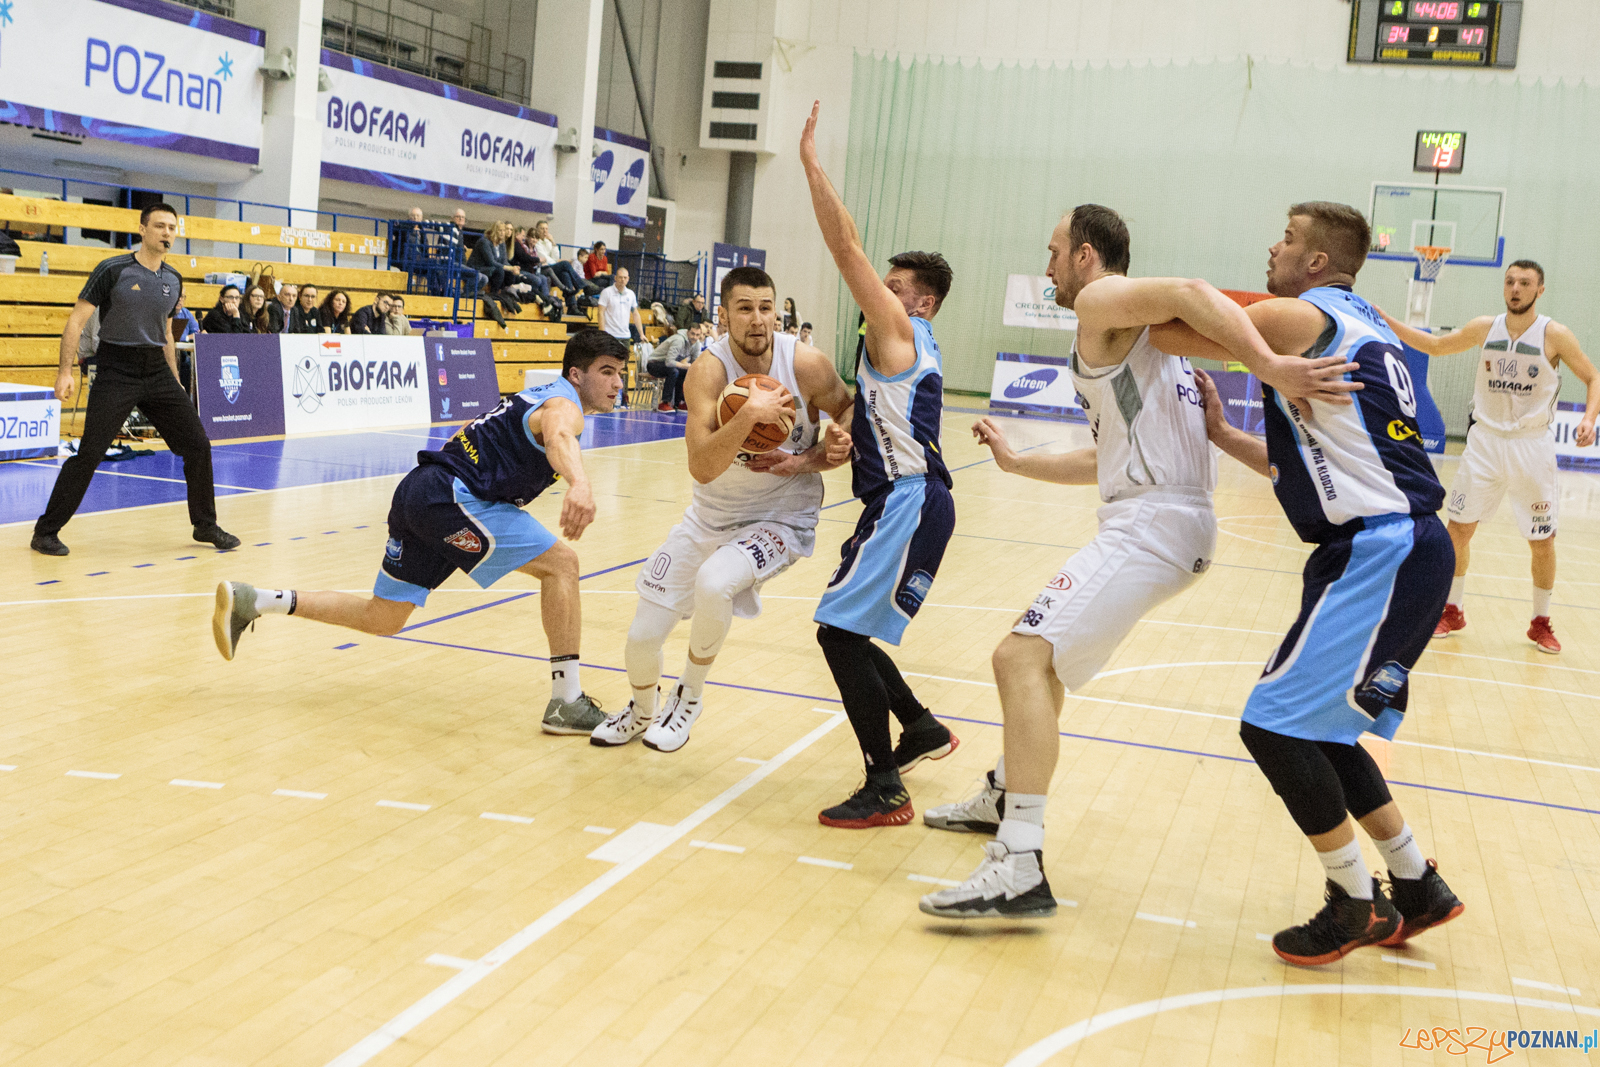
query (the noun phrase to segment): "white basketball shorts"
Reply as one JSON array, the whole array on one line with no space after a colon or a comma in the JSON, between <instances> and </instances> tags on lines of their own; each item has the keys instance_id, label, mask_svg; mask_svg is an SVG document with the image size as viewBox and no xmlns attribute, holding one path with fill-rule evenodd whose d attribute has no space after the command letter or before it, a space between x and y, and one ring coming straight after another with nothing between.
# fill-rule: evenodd
<instances>
[{"instance_id":1,"label":"white basketball shorts","mask_svg":"<svg viewBox=\"0 0 1600 1067\"><path fill-rule=\"evenodd\" d=\"M1070 691L1079 689L1097 675L1135 625L1148 612L1189 587L1211 564L1216 544L1216 514L1202 493L1159 492L1107 504L1098 511L1099 533L1089 544L1073 555L1033 602L1011 632L1045 638L1054 647L1053 666L1058 679Z\"/></svg>"},{"instance_id":2,"label":"white basketball shorts","mask_svg":"<svg viewBox=\"0 0 1600 1067\"><path fill-rule=\"evenodd\" d=\"M640 598L689 618L693 614L697 576L703 564L719 549L728 545L747 556L754 569L755 581L740 592L733 599L734 616L753 619L761 613L760 586L814 550L814 533L767 520L724 531L713 530L687 512L680 523L672 528L665 541L643 565L635 582Z\"/></svg>"},{"instance_id":3,"label":"white basketball shorts","mask_svg":"<svg viewBox=\"0 0 1600 1067\"><path fill-rule=\"evenodd\" d=\"M1506 437L1475 423L1468 432L1465 449L1449 492L1447 515L1452 521L1468 525L1494 517L1503 497L1509 497L1515 523L1527 540L1544 540L1556 534L1559 505L1557 478L1558 469L1553 434L1547 433L1532 437Z\"/></svg>"}]
</instances>

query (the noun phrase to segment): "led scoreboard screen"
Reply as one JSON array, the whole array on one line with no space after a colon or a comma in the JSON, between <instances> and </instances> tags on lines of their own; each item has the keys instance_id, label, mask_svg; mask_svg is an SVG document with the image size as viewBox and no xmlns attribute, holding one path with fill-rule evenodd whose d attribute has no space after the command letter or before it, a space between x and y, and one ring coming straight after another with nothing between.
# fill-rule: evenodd
<instances>
[{"instance_id":1,"label":"led scoreboard screen","mask_svg":"<svg viewBox=\"0 0 1600 1067\"><path fill-rule=\"evenodd\" d=\"M1414 172L1441 173L1463 173L1466 132L1425 130L1417 132L1414 161Z\"/></svg>"},{"instance_id":2,"label":"led scoreboard screen","mask_svg":"<svg viewBox=\"0 0 1600 1067\"><path fill-rule=\"evenodd\" d=\"M1354 0L1348 58L1353 62L1418 65L1515 68L1522 9L1522 0Z\"/></svg>"}]
</instances>

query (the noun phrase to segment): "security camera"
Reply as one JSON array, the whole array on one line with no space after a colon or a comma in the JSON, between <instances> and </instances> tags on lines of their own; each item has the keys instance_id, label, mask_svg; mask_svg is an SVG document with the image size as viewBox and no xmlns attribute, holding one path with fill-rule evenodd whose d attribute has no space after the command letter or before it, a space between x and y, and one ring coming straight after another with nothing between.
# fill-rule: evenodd
<instances>
[{"instance_id":1,"label":"security camera","mask_svg":"<svg viewBox=\"0 0 1600 1067\"><path fill-rule=\"evenodd\" d=\"M554 146L557 152L566 153L575 153L578 149L578 133L576 127L569 127L559 132Z\"/></svg>"},{"instance_id":2,"label":"security camera","mask_svg":"<svg viewBox=\"0 0 1600 1067\"><path fill-rule=\"evenodd\" d=\"M264 77L274 80L289 80L295 78L295 63L293 50L286 46L278 55L266 58L259 69Z\"/></svg>"}]
</instances>

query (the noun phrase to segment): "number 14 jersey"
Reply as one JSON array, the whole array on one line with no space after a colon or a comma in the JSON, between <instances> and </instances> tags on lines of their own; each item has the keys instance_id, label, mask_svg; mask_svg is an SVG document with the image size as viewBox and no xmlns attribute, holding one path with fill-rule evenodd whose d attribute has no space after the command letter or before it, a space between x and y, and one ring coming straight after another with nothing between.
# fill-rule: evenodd
<instances>
[{"instance_id":1,"label":"number 14 jersey","mask_svg":"<svg viewBox=\"0 0 1600 1067\"><path fill-rule=\"evenodd\" d=\"M1368 517L1396 514L1424 515L1438 512L1445 494L1422 443L1416 420L1416 392L1400 343L1375 308L1344 285L1307 290L1301 297L1325 313L1326 329L1306 357L1339 356L1360 366L1348 377L1363 384L1350 406L1308 401L1308 409L1289 403L1263 382L1266 434L1273 488L1294 529L1305 542L1319 543L1353 535Z\"/></svg>"}]
</instances>

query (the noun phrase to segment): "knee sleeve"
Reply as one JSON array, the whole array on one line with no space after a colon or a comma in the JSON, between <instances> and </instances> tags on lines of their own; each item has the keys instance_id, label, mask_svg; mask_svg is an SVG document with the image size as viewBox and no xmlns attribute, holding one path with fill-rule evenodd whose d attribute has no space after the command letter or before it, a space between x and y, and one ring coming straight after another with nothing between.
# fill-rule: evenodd
<instances>
[{"instance_id":1,"label":"knee sleeve","mask_svg":"<svg viewBox=\"0 0 1600 1067\"><path fill-rule=\"evenodd\" d=\"M1331 764L1341 784L1347 809L1354 818L1360 820L1391 801L1392 797L1382 773L1370 753L1361 744L1347 745L1329 742L1318 742L1318 747Z\"/></svg>"},{"instance_id":2,"label":"knee sleeve","mask_svg":"<svg viewBox=\"0 0 1600 1067\"><path fill-rule=\"evenodd\" d=\"M756 575L752 562L743 552L730 546L723 546L714 552L701 566L696 577L695 604L690 633L690 652L697 659L710 659L718 654L731 626L734 596L754 583Z\"/></svg>"},{"instance_id":3,"label":"knee sleeve","mask_svg":"<svg viewBox=\"0 0 1600 1067\"><path fill-rule=\"evenodd\" d=\"M665 640L679 620L678 613L641 599L628 632L625 655L625 662L631 686L638 689L647 689L658 683L662 670L662 648Z\"/></svg>"},{"instance_id":4,"label":"knee sleeve","mask_svg":"<svg viewBox=\"0 0 1600 1067\"><path fill-rule=\"evenodd\" d=\"M1340 778L1332 764L1317 742L1291 737L1262 729L1249 723L1241 723L1240 735L1242 741L1302 832L1308 836L1324 834L1336 829L1346 818L1346 805Z\"/></svg>"}]
</instances>

